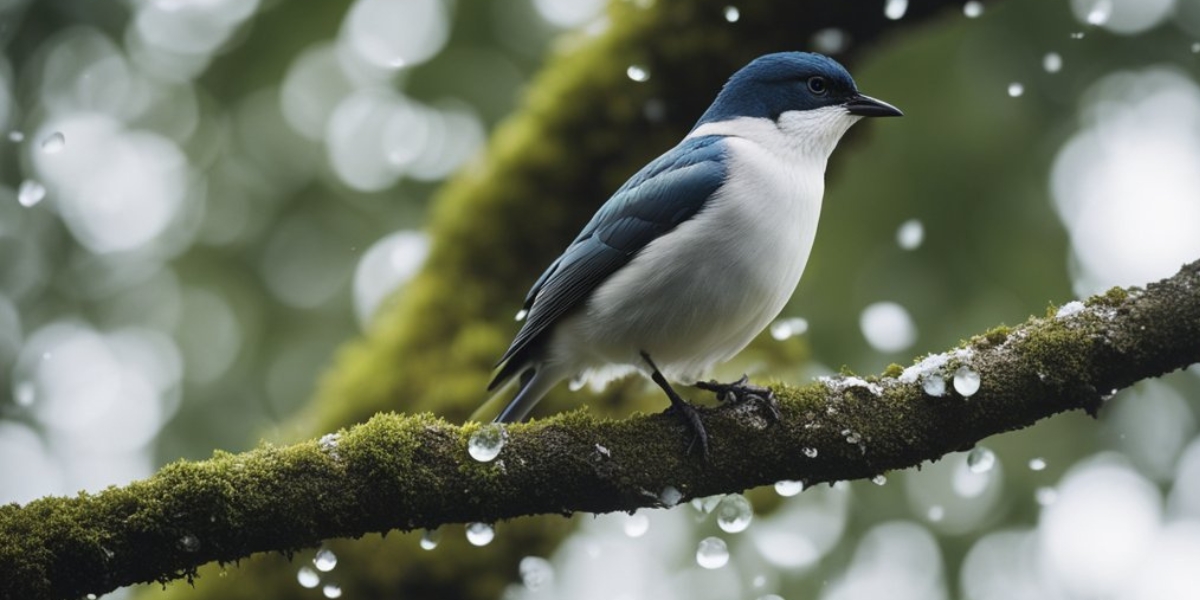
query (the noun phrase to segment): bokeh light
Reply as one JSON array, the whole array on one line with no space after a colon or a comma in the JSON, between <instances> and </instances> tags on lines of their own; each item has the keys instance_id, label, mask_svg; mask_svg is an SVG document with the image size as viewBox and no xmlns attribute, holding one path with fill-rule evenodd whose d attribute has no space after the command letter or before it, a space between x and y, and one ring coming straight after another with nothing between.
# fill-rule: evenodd
<instances>
[{"instance_id":1,"label":"bokeh light","mask_svg":"<svg viewBox=\"0 0 1200 600\"><path fill-rule=\"evenodd\" d=\"M1181 264L1200 255L1200 171L1194 167L1200 163L1200 87L1189 78L1168 70L1117 73L1102 79L1086 97L1084 128L1065 145L1054 163L1051 184L1057 211L1070 232L1073 262L1076 267L1076 293L1082 296L1104 290L1113 285L1134 285L1172 275Z\"/></svg>"}]
</instances>

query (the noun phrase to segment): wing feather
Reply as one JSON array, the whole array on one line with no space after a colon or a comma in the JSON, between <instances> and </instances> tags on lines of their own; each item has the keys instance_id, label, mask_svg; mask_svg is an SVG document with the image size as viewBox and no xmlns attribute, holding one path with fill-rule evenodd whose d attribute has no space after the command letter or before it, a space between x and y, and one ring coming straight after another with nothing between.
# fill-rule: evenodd
<instances>
[{"instance_id":1,"label":"wing feather","mask_svg":"<svg viewBox=\"0 0 1200 600\"><path fill-rule=\"evenodd\" d=\"M707 136L688 139L646 166L620 188L598 211L561 256L545 271L527 294L525 308L528 312L522 327L498 364L503 365L488 388L493 389L522 369L530 352L539 345L554 323L585 301L596 288L653 240L666 233L701 210L724 181L726 173L723 158L725 150L721 136Z\"/></svg>"}]
</instances>

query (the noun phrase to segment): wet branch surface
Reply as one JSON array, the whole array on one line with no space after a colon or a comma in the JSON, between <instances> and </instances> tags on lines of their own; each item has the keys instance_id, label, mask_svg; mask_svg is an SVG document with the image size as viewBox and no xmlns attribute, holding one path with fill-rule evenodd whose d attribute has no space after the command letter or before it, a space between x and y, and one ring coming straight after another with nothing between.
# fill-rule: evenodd
<instances>
[{"instance_id":1,"label":"wet branch surface","mask_svg":"<svg viewBox=\"0 0 1200 600\"><path fill-rule=\"evenodd\" d=\"M327 539L475 521L492 522L533 514L626 511L720 493L731 493L785 479L816 483L871 477L887 470L907 468L967 448L986 436L1026 427L1047 416L1080 408L1094 413L1114 390L1200 362L1200 264L1197 260L1167 279L1142 288L1117 289L1013 328L997 328L908 369L893 368L874 378L839 376L799 387L776 386L781 419L774 423L762 407L746 404L703 410L712 450L708 463L688 453L688 432L672 415L638 415L622 420L600 420L582 410L507 428L507 442L493 462L481 463L467 455L468 441L480 424L458 426L428 415L379 414L366 423L324 438L285 447L264 446L242 454L217 453L211 460L172 463L147 480L97 493L0 507L0 598L75 598L135 583L191 577L198 566L212 561L233 562L257 552L297 550ZM965 399L950 382L962 366L980 375L979 390ZM932 376L946 379L946 394L930 397L922 384Z\"/></svg>"}]
</instances>

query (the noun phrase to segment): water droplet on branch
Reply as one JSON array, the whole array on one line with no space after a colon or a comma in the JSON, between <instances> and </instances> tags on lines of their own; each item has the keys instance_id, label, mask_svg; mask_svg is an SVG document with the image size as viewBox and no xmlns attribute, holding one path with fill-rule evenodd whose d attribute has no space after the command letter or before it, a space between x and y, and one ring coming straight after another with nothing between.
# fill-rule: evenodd
<instances>
[{"instance_id":1,"label":"water droplet on branch","mask_svg":"<svg viewBox=\"0 0 1200 600\"><path fill-rule=\"evenodd\" d=\"M315 555L313 559L314 566L321 572L328 572L334 569L337 564L337 557L333 551L327 548L321 548Z\"/></svg>"},{"instance_id":2,"label":"water droplet on branch","mask_svg":"<svg viewBox=\"0 0 1200 600\"><path fill-rule=\"evenodd\" d=\"M803 482L794 480L781 480L774 485L777 494L783 497L791 497L797 495L803 491Z\"/></svg>"},{"instance_id":3,"label":"water droplet on branch","mask_svg":"<svg viewBox=\"0 0 1200 600\"><path fill-rule=\"evenodd\" d=\"M494 539L495 531L491 525L479 522L469 523L466 527L466 535L468 542L475 546L481 547L487 545Z\"/></svg>"},{"instance_id":4,"label":"water droplet on branch","mask_svg":"<svg viewBox=\"0 0 1200 600\"><path fill-rule=\"evenodd\" d=\"M727 533L737 533L745 530L751 523L753 516L753 508L748 499L740 494L730 494L721 499L716 508L718 526Z\"/></svg>"},{"instance_id":5,"label":"water droplet on branch","mask_svg":"<svg viewBox=\"0 0 1200 600\"><path fill-rule=\"evenodd\" d=\"M436 529L431 530L425 530L420 541L420 546L423 550L430 551L436 548L440 541L440 532Z\"/></svg>"},{"instance_id":6,"label":"water droplet on branch","mask_svg":"<svg viewBox=\"0 0 1200 600\"><path fill-rule=\"evenodd\" d=\"M706 569L716 569L722 567L728 563L729 559L729 552L725 541L716 537L709 537L704 539L699 543L696 554L696 560L698 565Z\"/></svg>"},{"instance_id":7,"label":"water droplet on branch","mask_svg":"<svg viewBox=\"0 0 1200 600\"><path fill-rule=\"evenodd\" d=\"M979 390L981 382L979 374L967 366L962 366L957 369L954 374L953 385L956 391L966 399L973 395Z\"/></svg>"},{"instance_id":8,"label":"water droplet on branch","mask_svg":"<svg viewBox=\"0 0 1200 600\"><path fill-rule=\"evenodd\" d=\"M299 569L297 573L297 580L300 585L307 589L312 589L318 586L321 578L318 573L310 567L304 566Z\"/></svg>"},{"instance_id":9,"label":"water droplet on branch","mask_svg":"<svg viewBox=\"0 0 1200 600\"><path fill-rule=\"evenodd\" d=\"M996 459L994 452L987 448L982 446L978 446L971 450L967 457L967 465L970 471L974 473L985 473L990 471L995 465Z\"/></svg>"},{"instance_id":10,"label":"water droplet on branch","mask_svg":"<svg viewBox=\"0 0 1200 600\"><path fill-rule=\"evenodd\" d=\"M468 444L468 451L471 457L480 462L489 462L495 459L504 447L508 434L502 424L489 424L481 427L471 435Z\"/></svg>"}]
</instances>

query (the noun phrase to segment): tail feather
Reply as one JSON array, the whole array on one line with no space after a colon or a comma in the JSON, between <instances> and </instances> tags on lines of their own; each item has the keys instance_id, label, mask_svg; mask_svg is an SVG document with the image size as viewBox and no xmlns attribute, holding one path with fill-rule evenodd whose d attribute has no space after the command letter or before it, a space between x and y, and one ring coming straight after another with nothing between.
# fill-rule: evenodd
<instances>
[{"instance_id":1,"label":"tail feather","mask_svg":"<svg viewBox=\"0 0 1200 600\"><path fill-rule=\"evenodd\" d=\"M516 395L494 421L500 423L508 423L522 421L546 393L564 378L561 374L555 373L544 365L530 367L521 372L519 382L520 386Z\"/></svg>"}]
</instances>

